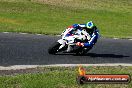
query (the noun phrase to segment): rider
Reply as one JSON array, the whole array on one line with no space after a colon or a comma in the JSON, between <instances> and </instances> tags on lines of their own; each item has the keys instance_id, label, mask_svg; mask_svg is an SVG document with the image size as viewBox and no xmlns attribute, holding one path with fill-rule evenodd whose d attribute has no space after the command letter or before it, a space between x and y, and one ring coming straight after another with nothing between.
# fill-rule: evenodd
<instances>
[{"instance_id":1,"label":"rider","mask_svg":"<svg viewBox=\"0 0 132 88\"><path fill-rule=\"evenodd\" d=\"M98 38L98 35L93 35L93 33L97 33L98 31L97 27L95 25L92 21L89 21L85 24L78 24L82 29L86 31L89 35L85 36L88 38L84 41L86 42L79 42L75 45L79 46L83 46L86 47L90 46L94 44L94 40Z\"/></svg>"},{"instance_id":2,"label":"rider","mask_svg":"<svg viewBox=\"0 0 132 88\"><path fill-rule=\"evenodd\" d=\"M80 37L75 39L82 40L78 42L75 44L80 47L87 47L93 45L95 42L94 43L95 39L99 36L97 35L93 35L93 33L97 33L98 32L97 28L92 21L88 21L86 24L74 24L71 26L70 27L74 28L68 33L73 35L77 35ZM72 49L70 45L69 44L67 51L68 52L70 52Z\"/></svg>"}]
</instances>

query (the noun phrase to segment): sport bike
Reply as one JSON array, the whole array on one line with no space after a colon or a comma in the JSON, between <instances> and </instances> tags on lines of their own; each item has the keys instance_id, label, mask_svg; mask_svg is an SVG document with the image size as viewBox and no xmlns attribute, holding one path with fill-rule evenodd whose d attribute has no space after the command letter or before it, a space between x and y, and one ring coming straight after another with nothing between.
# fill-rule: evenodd
<instances>
[{"instance_id":1,"label":"sport bike","mask_svg":"<svg viewBox=\"0 0 132 88\"><path fill-rule=\"evenodd\" d=\"M61 36L62 38L52 44L50 48L49 46L48 53L51 54L56 54L60 52L67 53L66 49L67 51L68 45L70 45L72 49L71 52L68 52L69 53L75 53L77 55L81 55L85 54L90 50L91 50L93 46L94 46L97 41L99 37L99 33L98 30L94 31L93 34L90 35L91 37L96 35L98 37L95 37L94 42L90 45L92 46L84 47L85 46L81 47L76 45L77 42L86 42L79 39L81 37L77 35L72 35L71 33L69 36L69 32L73 29L71 28L69 29L67 29L62 32Z\"/></svg>"}]
</instances>

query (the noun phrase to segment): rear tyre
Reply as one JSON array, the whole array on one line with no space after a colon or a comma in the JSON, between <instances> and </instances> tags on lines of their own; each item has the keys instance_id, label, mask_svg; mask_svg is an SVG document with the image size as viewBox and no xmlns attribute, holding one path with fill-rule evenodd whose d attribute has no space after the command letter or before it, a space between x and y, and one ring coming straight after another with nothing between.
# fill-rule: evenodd
<instances>
[{"instance_id":1,"label":"rear tyre","mask_svg":"<svg viewBox=\"0 0 132 88\"><path fill-rule=\"evenodd\" d=\"M53 44L50 48L49 46L48 53L51 54L55 54L59 51L57 51L61 45L60 43L56 42L54 43Z\"/></svg>"},{"instance_id":2,"label":"rear tyre","mask_svg":"<svg viewBox=\"0 0 132 88\"><path fill-rule=\"evenodd\" d=\"M87 54L88 51L92 49L92 47L88 47L86 48L82 48L78 49L78 52L77 50L76 55L83 55Z\"/></svg>"}]
</instances>

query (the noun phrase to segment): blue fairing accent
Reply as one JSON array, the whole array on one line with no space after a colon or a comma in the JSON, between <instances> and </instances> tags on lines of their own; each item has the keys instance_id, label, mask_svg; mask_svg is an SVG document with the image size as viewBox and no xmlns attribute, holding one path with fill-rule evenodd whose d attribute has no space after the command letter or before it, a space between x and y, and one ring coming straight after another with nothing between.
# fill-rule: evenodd
<instances>
[{"instance_id":1,"label":"blue fairing accent","mask_svg":"<svg viewBox=\"0 0 132 88\"><path fill-rule=\"evenodd\" d=\"M92 45L88 43L84 43L85 48L86 47L90 46Z\"/></svg>"},{"instance_id":2,"label":"blue fairing accent","mask_svg":"<svg viewBox=\"0 0 132 88\"><path fill-rule=\"evenodd\" d=\"M80 25L77 24L73 24L73 28L76 28Z\"/></svg>"},{"instance_id":3,"label":"blue fairing accent","mask_svg":"<svg viewBox=\"0 0 132 88\"><path fill-rule=\"evenodd\" d=\"M71 34L69 33L64 36L66 37L71 36Z\"/></svg>"}]
</instances>

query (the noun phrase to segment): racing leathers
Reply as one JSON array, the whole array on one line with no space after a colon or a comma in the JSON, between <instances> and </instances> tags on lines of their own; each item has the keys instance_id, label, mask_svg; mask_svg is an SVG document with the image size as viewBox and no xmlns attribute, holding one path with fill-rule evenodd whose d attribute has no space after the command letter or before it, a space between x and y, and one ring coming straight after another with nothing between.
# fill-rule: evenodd
<instances>
[{"instance_id":1,"label":"racing leathers","mask_svg":"<svg viewBox=\"0 0 132 88\"><path fill-rule=\"evenodd\" d=\"M98 31L98 30L96 26L95 25L92 29L88 29L85 24L79 24L79 26L89 34L87 37L87 39L83 42L79 42L75 45L82 46L86 47L94 45L97 41L98 40L94 40L98 38L98 33L97 35Z\"/></svg>"}]
</instances>

